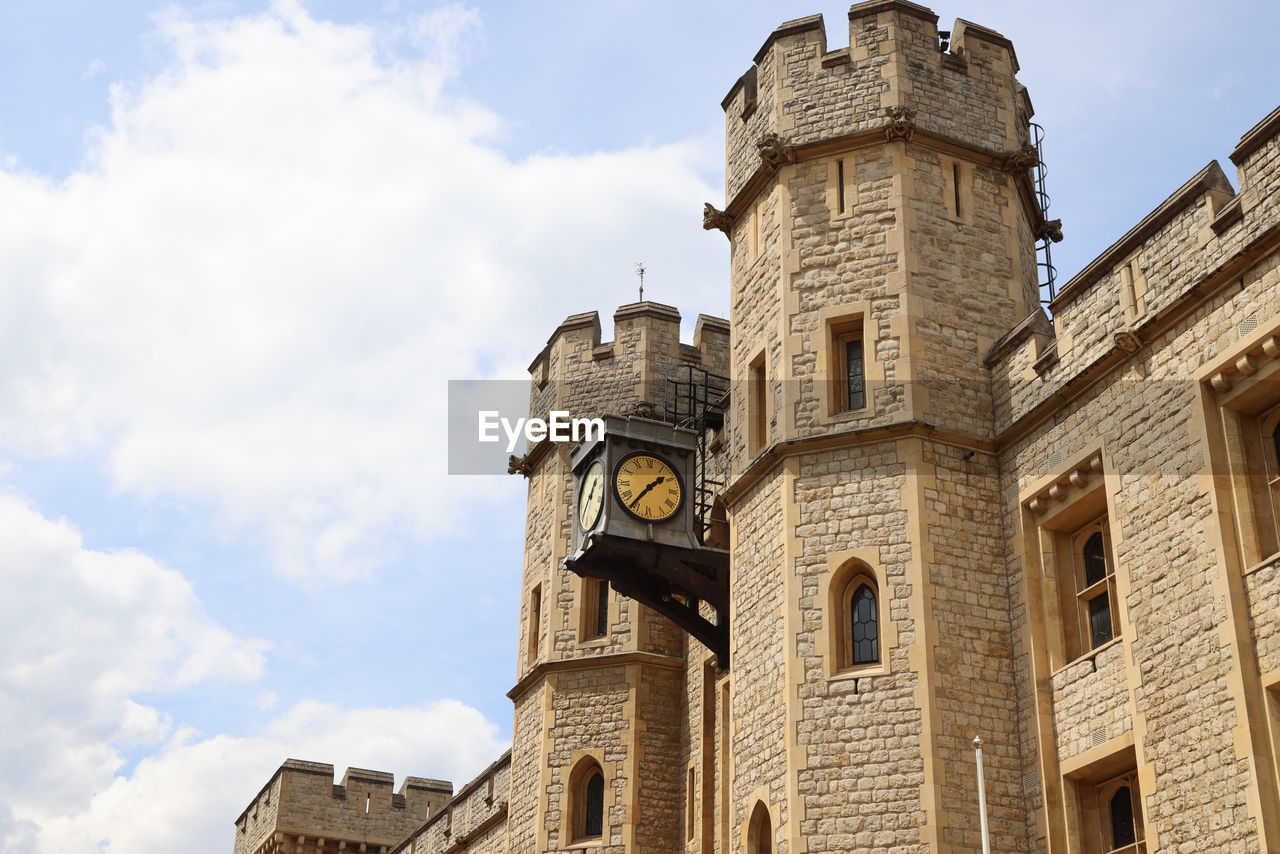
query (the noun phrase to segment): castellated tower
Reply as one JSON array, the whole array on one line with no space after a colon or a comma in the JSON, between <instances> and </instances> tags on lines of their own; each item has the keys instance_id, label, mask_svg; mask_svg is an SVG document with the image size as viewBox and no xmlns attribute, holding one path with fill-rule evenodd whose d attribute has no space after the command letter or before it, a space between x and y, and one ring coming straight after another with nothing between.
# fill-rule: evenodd
<instances>
[{"instance_id":1,"label":"castellated tower","mask_svg":"<svg viewBox=\"0 0 1280 854\"><path fill-rule=\"evenodd\" d=\"M1240 190L1212 160L1068 282L1041 308L1036 243L1062 237L1037 204L1029 95L1017 82L1014 47L995 31L960 20L944 36L930 10L903 0L872 0L849 9L849 46L828 51L819 15L775 29L725 98L727 201L704 209L704 223L731 241L730 322L701 315L686 345L675 308L646 301L620 307L607 343L595 312L568 317L531 364L530 415L610 416L608 437L578 444L538 442L510 468L529 479L512 749L446 801L449 785L411 779L403 798L391 795L389 775L349 770L342 800L328 767L288 761L238 821L237 853L379 851L422 811L427 815L389 854L978 854L983 845L973 737L982 737L990 851L1032 854L1154 854L1158 852L1280 852L1280 168L1280 108L1245 133L1231 154ZM697 401L664 424L669 370L706 378ZM633 510L659 484L673 496L667 516ZM652 464L634 501L619 473L645 456ZM608 464L614 483L606 503L591 504Z\"/></svg>"},{"instance_id":2,"label":"castellated tower","mask_svg":"<svg viewBox=\"0 0 1280 854\"><path fill-rule=\"evenodd\" d=\"M564 851L591 837L594 849L611 853L680 851L685 767L685 664L686 638L671 622L633 601L616 595L601 581L580 578L561 566L570 549L573 486L567 446L543 442L524 457L529 493L516 686L508 694L515 703L508 840L512 852ZM532 365L531 415L544 416L550 410L567 410L576 418L623 414L653 415L667 395L666 372L677 364L692 363L723 375L728 369L728 325L721 319L699 316L691 346L680 343L680 315L673 307L645 301L621 307L614 315L614 341L602 343L597 313L573 315L558 327ZM582 825L582 779L597 772L603 775L604 820L602 834Z\"/></svg>"},{"instance_id":3,"label":"castellated tower","mask_svg":"<svg viewBox=\"0 0 1280 854\"><path fill-rule=\"evenodd\" d=\"M972 738L985 735L993 851L1023 850L1026 838L1009 617L1001 542L998 466L993 454L990 380L982 360L995 341L1038 309L1034 235L1045 227L1030 190L1030 99L1015 78L1018 63L1011 43L994 31L960 20L953 29L950 50L941 50L936 15L905 0L876 0L850 8L848 47L828 52L821 15L778 27L725 98L728 202L723 213L708 206L707 226L724 229L732 243L732 376L736 382L729 452L734 475L725 493L732 535L732 713L734 740L730 827L746 838L768 832L778 853L979 850ZM841 611L864 598L864 624L878 626L880 649L862 649Z\"/></svg>"}]
</instances>

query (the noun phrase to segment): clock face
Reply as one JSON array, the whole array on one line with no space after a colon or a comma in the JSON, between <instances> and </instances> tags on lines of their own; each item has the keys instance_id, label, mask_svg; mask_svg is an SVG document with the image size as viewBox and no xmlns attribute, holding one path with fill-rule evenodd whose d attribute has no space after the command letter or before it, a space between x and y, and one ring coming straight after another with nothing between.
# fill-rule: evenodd
<instances>
[{"instance_id":1,"label":"clock face","mask_svg":"<svg viewBox=\"0 0 1280 854\"><path fill-rule=\"evenodd\" d=\"M647 521L664 521L674 516L680 508L683 495L681 482L672 466L660 457L643 452L629 455L623 459L616 469L614 477L614 488L617 499L628 512L640 519Z\"/></svg>"},{"instance_id":2,"label":"clock face","mask_svg":"<svg viewBox=\"0 0 1280 854\"><path fill-rule=\"evenodd\" d=\"M603 466L598 459L590 465L580 482L578 506L578 519L581 531L590 531L598 521L603 504L606 485Z\"/></svg>"}]
</instances>

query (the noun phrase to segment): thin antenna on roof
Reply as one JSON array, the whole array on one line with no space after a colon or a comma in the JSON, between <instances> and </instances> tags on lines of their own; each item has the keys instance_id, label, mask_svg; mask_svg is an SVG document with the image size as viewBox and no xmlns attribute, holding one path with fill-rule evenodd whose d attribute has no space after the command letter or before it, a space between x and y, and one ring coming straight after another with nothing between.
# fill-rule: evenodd
<instances>
[{"instance_id":1,"label":"thin antenna on roof","mask_svg":"<svg viewBox=\"0 0 1280 854\"><path fill-rule=\"evenodd\" d=\"M635 270L639 278L639 301L644 302L644 277L646 272L646 268L643 262L635 264Z\"/></svg>"}]
</instances>

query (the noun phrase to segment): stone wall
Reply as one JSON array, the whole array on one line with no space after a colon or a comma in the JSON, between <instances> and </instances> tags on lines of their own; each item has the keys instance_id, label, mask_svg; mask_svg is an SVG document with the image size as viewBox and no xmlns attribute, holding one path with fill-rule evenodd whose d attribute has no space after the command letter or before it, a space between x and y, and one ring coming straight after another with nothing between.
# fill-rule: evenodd
<instances>
[{"instance_id":1,"label":"stone wall","mask_svg":"<svg viewBox=\"0 0 1280 854\"><path fill-rule=\"evenodd\" d=\"M389 854L442 854L447 851L451 854L494 854L507 851L507 837L508 797L510 789L511 752L507 752L440 807Z\"/></svg>"}]
</instances>

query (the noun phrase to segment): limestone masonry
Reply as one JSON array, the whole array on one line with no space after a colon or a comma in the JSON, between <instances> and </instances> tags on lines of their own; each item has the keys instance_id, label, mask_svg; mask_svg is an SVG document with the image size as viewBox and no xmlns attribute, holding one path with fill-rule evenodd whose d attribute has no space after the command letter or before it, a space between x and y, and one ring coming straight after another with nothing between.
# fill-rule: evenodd
<instances>
[{"instance_id":1,"label":"limestone masonry","mask_svg":"<svg viewBox=\"0 0 1280 854\"><path fill-rule=\"evenodd\" d=\"M703 540L730 553L729 666L658 612L564 568L577 520L568 445L540 444L512 465L529 482L512 749L464 787L411 777L393 794L390 774L351 769L337 786L330 766L288 759L236 822L235 854L407 854L599 852L603 854L797 854L982 851L973 736L982 735L992 852L1280 852L1280 108L1245 133L1231 155L1236 185L1213 160L1070 281L1044 292L1038 253L1063 234L1038 205L1036 129L1012 44L996 31L960 20L941 39L935 14L906 0L874 0L849 9L849 46L828 51L820 15L775 29L726 96L726 200L704 217L731 242L730 322L700 315L690 344L682 343L677 309L648 301L620 307L607 343L596 312L569 316L533 361L530 411L662 418L669 370L688 363L730 380L723 425L707 425L705 466L719 481Z\"/></svg>"}]
</instances>

